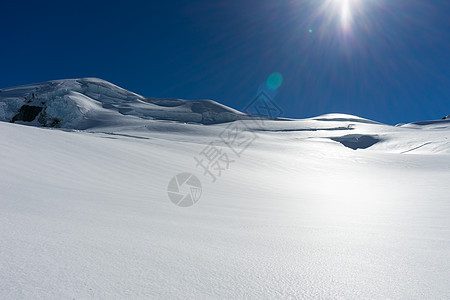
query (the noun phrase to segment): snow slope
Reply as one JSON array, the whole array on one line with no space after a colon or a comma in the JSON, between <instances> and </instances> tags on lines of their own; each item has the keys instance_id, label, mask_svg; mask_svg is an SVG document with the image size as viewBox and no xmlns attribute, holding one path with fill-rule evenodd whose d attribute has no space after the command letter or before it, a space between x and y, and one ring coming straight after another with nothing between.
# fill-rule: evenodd
<instances>
[{"instance_id":1,"label":"snow slope","mask_svg":"<svg viewBox=\"0 0 450 300\"><path fill-rule=\"evenodd\" d=\"M0 140L0 299L182 299L243 298L440 299L450 299L450 259L450 189L448 182L450 171L450 122L439 121L393 127L354 116L333 114L302 120L257 122L253 119L233 122L225 118L206 126L200 119L193 121L193 102L178 100L179 106L162 106L99 80L105 88L95 92L78 89L79 80L60 81L36 99L45 100L47 115L62 118L61 129L26 126L21 124L44 126L38 121L8 123L19 111L31 89L40 89L55 82L0 91L1 108ZM167 189L172 176L184 172L193 173L202 183L201 199L193 206L185 208L176 206L169 200ZM233 160L214 183L197 164L195 158L211 143ZM242 135L255 138L239 156L232 152L223 137L233 125L240 126ZM223 110L239 119L243 114L210 101L214 112ZM188 125L180 115L189 116Z\"/></svg>"}]
</instances>

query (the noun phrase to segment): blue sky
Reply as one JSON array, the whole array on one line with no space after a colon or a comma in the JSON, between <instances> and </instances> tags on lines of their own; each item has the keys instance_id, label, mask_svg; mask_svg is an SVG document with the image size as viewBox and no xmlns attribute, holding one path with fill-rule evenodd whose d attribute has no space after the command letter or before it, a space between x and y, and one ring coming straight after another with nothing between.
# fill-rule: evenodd
<instances>
[{"instance_id":1,"label":"blue sky","mask_svg":"<svg viewBox=\"0 0 450 300\"><path fill-rule=\"evenodd\" d=\"M187 1L131 1L110 1L34 2L20 1L3 3L0 13L0 88L57 79L84 77L99 77L132 91L151 97L174 97L186 99L212 99L237 109L242 109L250 102L270 74L278 72L284 77L275 99L286 117L305 118L333 112L349 113L391 124L437 118L450 114L450 0L348 0L270 1L266 0L216 1L197 0ZM351 13L344 17L343 5Z\"/></svg>"}]
</instances>

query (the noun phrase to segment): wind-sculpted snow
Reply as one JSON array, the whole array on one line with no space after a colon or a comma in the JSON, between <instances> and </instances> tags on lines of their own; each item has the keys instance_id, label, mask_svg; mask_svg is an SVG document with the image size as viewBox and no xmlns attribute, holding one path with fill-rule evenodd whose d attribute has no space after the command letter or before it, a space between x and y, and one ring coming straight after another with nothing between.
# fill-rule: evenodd
<instances>
[{"instance_id":1,"label":"wind-sculpted snow","mask_svg":"<svg viewBox=\"0 0 450 300\"><path fill-rule=\"evenodd\" d=\"M446 120L391 126L350 115L332 114L301 120L273 120L252 118L214 102L146 98L97 79L59 81L1 90L0 97L0 134L0 299L381 299L450 299L450 253L450 185L450 128ZM215 157L218 164L208 170L205 161ZM246 141L243 151L235 150Z\"/></svg>"},{"instance_id":2,"label":"wind-sculpted snow","mask_svg":"<svg viewBox=\"0 0 450 300\"><path fill-rule=\"evenodd\" d=\"M227 123L210 126L150 120L147 127L119 127L100 132L50 130L0 122L0 254L0 299L213 299L217 298L374 299L449 299L450 244L449 197L450 155L429 151L438 149L430 143L417 149L426 141L436 143L438 138L422 130L367 124L354 125L349 130L280 131L291 128L348 128L348 123L309 120L264 124L277 131L257 131L257 138L239 158L222 142L217 144L218 149L234 160L214 184L192 158L199 154L227 128ZM191 207L185 208L174 205L166 192L174 175L186 172L196 175L202 186L201 198ZM366 136L375 130L383 140L368 148L353 150L331 139L357 133ZM437 131L443 139L449 137L449 132Z\"/></svg>"}]
</instances>

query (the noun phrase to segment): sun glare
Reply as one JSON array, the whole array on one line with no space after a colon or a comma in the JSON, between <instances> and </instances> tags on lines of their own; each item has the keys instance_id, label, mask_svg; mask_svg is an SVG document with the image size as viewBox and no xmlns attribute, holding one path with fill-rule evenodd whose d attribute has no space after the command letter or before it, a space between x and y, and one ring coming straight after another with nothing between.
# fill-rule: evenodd
<instances>
[{"instance_id":1,"label":"sun glare","mask_svg":"<svg viewBox=\"0 0 450 300\"><path fill-rule=\"evenodd\" d=\"M344 29L349 27L349 24L351 20L351 13L350 0L341 0L341 19L342 25Z\"/></svg>"},{"instance_id":2,"label":"sun glare","mask_svg":"<svg viewBox=\"0 0 450 300\"><path fill-rule=\"evenodd\" d=\"M354 10L356 9L359 4L360 0L329 0L329 6L334 14L338 14L340 19L341 26L343 30L348 31L350 28L353 21Z\"/></svg>"}]
</instances>

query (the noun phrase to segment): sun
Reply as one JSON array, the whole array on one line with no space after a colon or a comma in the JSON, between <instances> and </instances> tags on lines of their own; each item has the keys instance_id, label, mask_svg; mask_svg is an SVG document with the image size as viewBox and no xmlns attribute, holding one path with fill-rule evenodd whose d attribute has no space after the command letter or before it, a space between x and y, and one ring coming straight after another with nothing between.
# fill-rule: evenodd
<instances>
[{"instance_id":1,"label":"sun","mask_svg":"<svg viewBox=\"0 0 450 300\"><path fill-rule=\"evenodd\" d=\"M342 28L345 32L346 31L350 30L353 20L355 12L359 9L361 4L361 0L328 0L328 8L334 13L332 14L337 14Z\"/></svg>"},{"instance_id":2,"label":"sun","mask_svg":"<svg viewBox=\"0 0 450 300\"><path fill-rule=\"evenodd\" d=\"M337 0L342 3L341 4L340 10L341 16L341 23L343 27L344 28L348 28L350 24L352 18L351 3L350 5L351 0Z\"/></svg>"}]
</instances>

